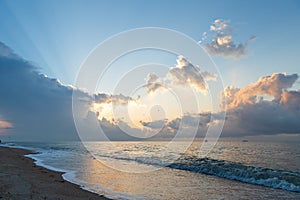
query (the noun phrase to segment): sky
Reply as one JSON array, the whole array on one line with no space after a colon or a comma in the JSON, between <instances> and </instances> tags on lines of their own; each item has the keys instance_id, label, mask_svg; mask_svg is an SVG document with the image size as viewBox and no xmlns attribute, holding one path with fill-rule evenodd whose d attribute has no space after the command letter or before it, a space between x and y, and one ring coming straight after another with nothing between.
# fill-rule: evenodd
<instances>
[{"instance_id":1,"label":"sky","mask_svg":"<svg viewBox=\"0 0 300 200\"><path fill-rule=\"evenodd\" d=\"M85 99L85 105L79 104L82 120L94 118L113 139L132 139L140 135L144 137L172 137L182 124L186 133L196 131L196 137L203 137L211 125L224 124L222 135L230 137L287 134L300 134L300 128L298 124L300 99L299 91L300 83L298 79L300 58L298 55L300 43L297 36L300 35L300 2L295 0L279 1L235 1L231 0L225 1L116 1L112 0L91 1L74 1L0 0L0 38L1 76L0 127L0 133L14 139L73 139L77 128L72 119L72 92L76 91L80 97ZM77 77L84 63L100 43L121 32L144 27L157 27L175 30L190 37L208 53L219 73L199 68L183 56L161 51L148 50L131 53L114 62L103 79L98 83L96 91L88 91L76 86ZM146 84L132 94L121 91L112 94L113 86L117 85L134 66L140 66L149 63L141 68L144 74L139 78ZM224 91L216 91L213 84L223 80ZM92 125L86 127L90 133L88 137L95 139L90 128L95 125L95 120L91 120ZM173 88L177 98L172 93L164 88ZM212 97L218 96L218 100L212 104ZM192 97L196 98L195 102L190 102ZM52 135L53 131L61 135ZM193 130L196 123L198 130ZM38 136L42 132L50 132ZM127 80L133 79L132 74Z\"/></svg>"},{"instance_id":2,"label":"sky","mask_svg":"<svg viewBox=\"0 0 300 200\"><path fill-rule=\"evenodd\" d=\"M181 1L87 1L47 1L1 1L0 11L1 23L0 40L11 47L16 53L40 66L43 72L49 76L57 78L66 84L74 83L77 71L83 61L96 45L114 34L134 28L145 27L161 27L173 29L186 34L196 40L200 40L202 32L209 31L210 23L219 18L231 21L231 25L236 29L235 36L237 41L244 41L253 35L257 36L257 41L250 44L248 57L238 62L231 60L216 59L225 80L225 86L233 83L238 86L246 85L250 81L254 81L260 76L284 69L290 73L296 72L299 59L297 55L298 46L295 36L299 35L299 9L300 5L298 1L229 1ZM246 74L250 74L248 82L240 80L232 80L232 71L242 76Z\"/></svg>"}]
</instances>

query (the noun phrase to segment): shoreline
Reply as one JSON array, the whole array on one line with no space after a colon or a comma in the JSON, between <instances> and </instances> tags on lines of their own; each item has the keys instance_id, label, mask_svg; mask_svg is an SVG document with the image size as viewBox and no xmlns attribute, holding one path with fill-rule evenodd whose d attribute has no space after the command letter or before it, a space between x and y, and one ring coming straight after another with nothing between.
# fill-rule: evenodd
<instances>
[{"instance_id":1,"label":"shoreline","mask_svg":"<svg viewBox=\"0 0 300 200\"><path fill-rule=\"evenodd\" d=\"M26 149L3 147L1 145L0 150L0 199L14 200L15 199L62 199L78 200L82 199L97 200L107 200L108 198L92 192L85 190L78 185L64 180L62 176L64 173L50 170L35 164L33 159L25 156L26 155L35 153Z\"/></svg>"}]
</instances>

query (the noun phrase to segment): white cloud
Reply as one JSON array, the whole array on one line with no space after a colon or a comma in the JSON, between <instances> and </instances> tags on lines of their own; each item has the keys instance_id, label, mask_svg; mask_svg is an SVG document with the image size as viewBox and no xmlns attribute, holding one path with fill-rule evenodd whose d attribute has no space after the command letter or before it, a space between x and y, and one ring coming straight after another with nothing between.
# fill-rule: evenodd
<instances>
[{"instance_id":1,"label":"white cloud","mask_svg":"<svg viewBox=\"0 0 300 200\"><path fill-rule=\"evenodd\" d=\"M218 45L227 45L231 43L232 37L231 35L224 35L226 36L221 36L217 38L217 41L216 41Z\"/></svg>"},{"instance_id":2,"label":"white cloud","mask_svg":"<svg viewBox=\"0 0 300 200\"><path fill-rule=\"evenodd\" d=\"M210 31L214 33L213 37L210 43L204 44L204 48L211 54L214 56L232 57L233 58L239 59L247 55L247 49L248 43L256 38L255 36L252 36L245 42L237 44L233 41L233 28L229 25L229 21L227 21L220 19L216 19L210 27ZM199 41L199 43L203 43L203 41L208 37L202 37L201 41Z\"/></svg>"},{"instance_id":3,"label":"white cloud","mask_svg":"<svg viewBox=\"0 0 300 200\"><path fill-rule=\"evenodd\" d=\"M227 21L220 19L216 19L212 24L210 27L210 30L213 31L224 31L222 30L230 29L230 26L228 25L229 21Z\"/></svg>"},{"instance_id":4,"label":"white cloud","mask_svg":"<svg viewBox=\"0 0 300 200\"><path fill-rule=\"evenodd\" d=\"M207 86L206 81L211 80L215 80L217 76L216 75L209 72L201 72L199 67L195 66L182 56L178 56L177 60L177 64L169 69L165 78L164 81L156 75L152 73L148 74L147 83L146 82L147 91L150 92L154 92L159 89L163 87L168 87L181 86L192 87L201 92L205 93L207 89Z\"/></svg>"},{"instance_id":5,"label":"white cloud","mask_svg":"<svg viewBox=\"0 0 300 200\"><path fill-rule=\"evenodd\" d=\"M188 86L192 86L199 91L205 92L207 88L206 82L205 82L204 78L203 78L199 68L191 64L187 59L182 56L179 56L177 60L177 65L174 67L170 68L168 74L171 78L173 84L177 85Z\"/></svg>"}]
</instances>

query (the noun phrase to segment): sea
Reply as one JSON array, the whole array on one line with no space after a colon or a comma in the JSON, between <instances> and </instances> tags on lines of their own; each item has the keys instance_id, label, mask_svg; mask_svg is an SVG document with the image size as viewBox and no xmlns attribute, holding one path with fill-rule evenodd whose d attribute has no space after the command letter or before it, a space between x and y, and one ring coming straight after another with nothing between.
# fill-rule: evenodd
<instances>
[{"instance_id":1,"label":"sea","mask_svg":"<svg viewBox=\"0 0 300 200\"><path fill-rule=\"evenodd\" d=\"M175 148L168 149L168 141L159 142L155 141L139 142L88 142L84 143L78 142L48 143L20 142L11 142L0 145L15 148L24 148L36 152L25 156L34 159L36 164L56 171L64 172L63 177L66 180L76 184L85 189L112 199L141 199L146 200L183 199L300 199L300 146L298 142L234 141L218 141L206 156L199 155L200 148L204 141L195 141L191 144L181 141L175 142ZM181 146L189 146L183 152Z\"/></svg>"}]
</instances>

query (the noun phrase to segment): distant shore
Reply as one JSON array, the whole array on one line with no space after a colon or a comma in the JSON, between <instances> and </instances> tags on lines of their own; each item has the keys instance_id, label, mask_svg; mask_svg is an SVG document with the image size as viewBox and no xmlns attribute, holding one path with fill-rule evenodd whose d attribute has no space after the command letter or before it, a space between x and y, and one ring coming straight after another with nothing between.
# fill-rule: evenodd
<instances>
[{"instance_id":1,"label":"distant shore","mask_svg":"<svg viewBox=\"0 0 300 200\"><path fill-rule=\"evenodd\" d=\"M0 199L10 200L29 199L46 199L78 200L84 199L91 200L105 200L106 198L80 188L78 185L65 181L62 177L63 173L52 171L42 167L35 165L33 160L23 156L32 152L22 149L0 147Z\"/></svg>"}]
</instances>

